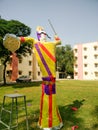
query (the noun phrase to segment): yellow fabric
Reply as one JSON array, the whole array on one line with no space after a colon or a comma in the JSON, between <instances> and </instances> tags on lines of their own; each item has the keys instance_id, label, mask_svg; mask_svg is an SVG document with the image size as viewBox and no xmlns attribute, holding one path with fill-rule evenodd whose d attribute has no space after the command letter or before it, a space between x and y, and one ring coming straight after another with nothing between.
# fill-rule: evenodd
<instances>
[{"instance_id":1,"label":"yellow fabric","mask_svg":"<svg viewBox=\"0 0 98 130\"><path fill-rule=\"evenodd\" d=\"M38 41L31 37L24 37L24 38L26 42L31 42L35 53L36 53L36 57L42 73L43 78L44 77L48 76L48 74L39 56L37 51L34 46L34 44L38 43L40 41ZM61 41L55 41L57 40L50 42L41 42L51 53L55 58L56 45L62 44L61 43ZM47 64L48 65L51 72L54 77L56 76L55 63L48 57L44 51L40 48L41 52L42 53Z\"/></svg>"},{"instance_id":2,"label":"yellow fabric","mask_svg":"<svg viewBox=\"0 0 98 130\"><path fill-rule=\"evenodd\" d=\"M49 119L47 115L49 115L49 104L48 103L50 102L46 102L49 100L49 96L45 94L44 93L43 104L43 110L42 111L43 115L42 113L41 127L46 128L50 127L48 125L48 121ZM52 126L58 126L60 124L60 120L58 119L57 110L56 102L55 98L57 98L55 96L57 95L53 94L52 97ZM60 116L60 115L59 114L59 116Z\"/></svg>"},{"instance_id":3,"label":"yellow fabric","mask_svg":"<svg viewBox=\"0 0 98 130\"><path fill-rule=\"evenodd\" d=\"M55 62L51 60L49 56L47 56L47 55L41 48L40 46L40 50L42 54L43 55L46 62L51 72L54 77L56 76L55 66ZM49 76L49 75L46 70L43 64L41 59L40 58L38 53L36 49L34 47L35 54L36 52L36 57L38 61L42 74L43 77ZM54 57L55 55L54 56L55 52L55 47L56 45L52 43L48 42L47 43L43 43L44 46L49 50L51 50L51 53Z\"/></svg>"},{"instance_id":4,"label":"yellow fabric","mask_svg":"<svg viewBox=\"0 0 98 130\"><path fill-rule=\"evenodd\" d=\"M29 42L33 44L31 45L33 45L35 41L34 38L30 37L24 37L25 42Z\"/></svg>"},{"instance_id":5,"label":"yellow fabric","mask_svg":"<svg viewBox=\"0 0 98 130\"><path fill-rule=\"evenodd\" d=\"M45 88L43 88L43 90L41 102L42 109L40 111L40 116L41 122L40 121L39 119L39 123L40 123L42 123L38 125L43 128L47 128L52 127L59 126L62 121L60 117L60 114L58 113L58 109L56 105L56 101L55 97L56 95L54 92L53 94L51 93L50 95L46 95L45 90ZM35 50L37 60L41 70L43 78L44 77L49 77L49 75L44 65L43 66L42 58L41 60L37 50L36 49L34 45L34 44L38 44L39 41L35 40L34 38L28 37L22 37L19 39L14 36L9 35L9 38L8 35L7 35L4 40L4 46L8 49L13 52L17 50L20 46L20 40L22 44L22 42L28 42L32 43L33 48L34 46L34 52ZM40 46L38 46L42 55L44 58L50 71L52 76L55 77L56 77L55 63L43 50ZM50 51L50 52L55 58L55 53L56 45L61 44L61 43L60 39L59 41L47 42L41 42L48 51ZM48 86L49 84L51 88L52 87L48 81L46 81L47 83L47 87L50 87ZM50 89L49 91L51 91ZM41 114L42 112L42 116Z\"/></svg>"},{"instance_id":6,"label":"yellow fabric","mask_svg":"<svg viewBox=\"0 0 98 130\"><path fill-rule=\"evenodd\" d=\"M58 111L59 111L56 104L56 94L52 94L51 96L52 96L51 102L52 102L52 105L51 103L49 104L49 95L46 95L43 91L41 102L42 110L40 107L40 114L43 113L42 114L42 118L41 115L40 115L39 119L39 127L42 128L50 128L49 125L49 120L53 120L52 121L52 126L50 127L61 126L59 125L63 122L62 121L60 117L60 115ZM32 42L32 44L34 48L34 52L36 55L37 60L41 70L43 78L44 77L48 77L49 75L46 70L44 65L43 64L42 60L41 60L37 50L36 49L34 45L34 44L38 44L39 41L37 41L32 38L25 37L25 41L30 42ZM56 77L55 63L43 50L40 46L38 46L50 70L53 77ZM58 41L53 41L55 42L41 42L47 50L51 52L51 53L55 58L56 45L60 44L62 42ZM49 106L51 104L52 106L51 105L52 110L52 115L51 119L49 119ZM47 83L47 85L49 85L48 83L50 82L46 81Z\"/></svg>"}]
</instances>

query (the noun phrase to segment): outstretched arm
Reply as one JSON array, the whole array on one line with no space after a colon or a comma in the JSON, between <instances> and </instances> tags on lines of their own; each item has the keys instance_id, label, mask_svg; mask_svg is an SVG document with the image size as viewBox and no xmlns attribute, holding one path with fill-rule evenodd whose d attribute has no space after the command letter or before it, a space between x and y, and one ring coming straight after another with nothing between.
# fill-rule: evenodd
<instances>
[{"instance_id":1,"label":"outstretched arm","mask_svg":"<svg viewBox=\"0 0 98 130\"><path fill-rule=\"evenodd\" d=\"M56 35L54 37L55 41L53 42L57 45L60 45L61 43L61 42L60 38Z\"/></svg>"},{"instance_id":2,"label":"outstretched arm","mask_svg":"<svg viewBox=\"0 0 98 130\"><path fill-rule=\"evenodd\" d=\"M33 44L34 42L34 38L30 37L20 37L20 41L21 43L25 42L29 42Z\"/></svg>"},{"instance_id":3,"label":"outstretched arm","mask_svg":"<svg viewBox=\"0 0 98 130\"><path fill-rule=\"evenodd\" d=\"M34 42L34 38L28 37L16 37L16 35L12 34L6 34L3 40L3 44L5 48L6 48L13 53L20 48L20 44L24 42L31 42L33 46Z\"/></svg>"},{"instance_id":4,"label":"outstretched arm","mask_svg":"<svg viewBox=\"0 0 98 130\"><path fill-rule=\"evenodd\" d=\"M15 36L17 35L11 34L6 34L3 40L3 43L4 47L13 53L20 48L20 41L18 37Z\"/></svg>"}]
</instances>

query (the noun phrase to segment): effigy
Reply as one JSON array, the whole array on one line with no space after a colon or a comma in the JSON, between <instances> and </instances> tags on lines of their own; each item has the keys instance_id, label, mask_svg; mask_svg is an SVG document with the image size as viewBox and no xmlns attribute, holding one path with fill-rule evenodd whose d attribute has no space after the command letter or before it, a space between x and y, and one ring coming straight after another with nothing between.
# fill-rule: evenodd
<instances>
[{"instance_id":1,"label":"effigy","mask_svg":"<svg viewBox=\"0 0 98 130\"><path fill-rule=\"evenodd\" d=\"M10 33L9 35L5 36L4 41L4 46L9 49L9 50L13 52L18 49L20 44L23 44L23 42L31 42L33 46L34 52L36 55L37 60L41 70L42 74L42 92L40 106L40 113L39 117L38 126L44 130L60 129L63 125L62 119L60 115L59 110L56 103L56 71L55 66L56 60L55 56L56 46L61 44L61 42L60 38L56 35L54 41L49 41L49 43L46 39L47 37L50 38L46 32L45 32L43 27L39 26L38 26L36 30L37 32L37 36L38 40L35 39L31 37L19 37L17 40L17 38L12 35L11 37ZM14 37L16 41L15 41L17 45L16 44L16 49L11 43L11 46L7 44L8 43L10 44L11 39L12 36L12 41L13 41ZM9 39L7 38L10 37ZM10 48L11 47L11 50Z\"/></svg>"}]
</instances>

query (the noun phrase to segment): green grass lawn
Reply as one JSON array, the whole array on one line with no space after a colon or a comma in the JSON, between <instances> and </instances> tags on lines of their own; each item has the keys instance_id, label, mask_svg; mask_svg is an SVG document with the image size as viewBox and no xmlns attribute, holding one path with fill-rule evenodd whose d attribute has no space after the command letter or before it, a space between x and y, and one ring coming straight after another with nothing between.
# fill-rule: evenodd
<instances>
[{"instance_id":1,"label":"green grass lawn","mask_svg":"<svg viewBox=\"0 0 98 130\"><path fill-rule=\"evenodd\" d=\"M60 80L56 82L57 89L56 87L57 93L56 91L57 99L57 104L59 108L60 112L64 125L65 126L61 129L64 130L71 130L71 127L75 125L78 125L78 129L76 130L98 130L98 81L88 81L70 80ZM4 86L0 86L0 110L2 103L4 94L15 93L25 94L26 95L27 105L28 114L29 122L29 130L39 130L39 128L37 128L37 123L39 116L39 108L41 92L41 82L35 82L33 83L29 83L15 84ZM25 110L20 109L19 112L19 130L26 130L24 111ZM71 108L73 107L77 107L78 109L77 111L73 111ZM10 105L10 100L8 100L6 105ZM7 114L6 116L4 115L5 120L7 120ZM20 99L19 101L19 105L20 105L22 101ZM1 130L2 126L0 124L0 130Z\"/></svg>"}]
</instances>

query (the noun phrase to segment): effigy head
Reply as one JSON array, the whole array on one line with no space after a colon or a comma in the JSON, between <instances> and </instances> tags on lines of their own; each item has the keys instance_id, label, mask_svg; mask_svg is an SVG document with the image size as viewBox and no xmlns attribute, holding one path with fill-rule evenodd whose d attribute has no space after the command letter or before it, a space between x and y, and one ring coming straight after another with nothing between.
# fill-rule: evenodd
<instances>
[{"instance_id":1,"label":"effigy head","mask_svg":"<svg viewBox=\"0 0 98 130\"><path fill-rule=\"evenodd\" d=\"M47 36L49 38L50 38L46 32L45 31L43 27L41 26L37 26L36 30L37 34L37 37L39 41L46 41Z\"/></svg>"},{"instance_id":2,"label":"effigy head","mask_svg":"<svg viewBox=\"0 0 98 130\"><path fill-rule=\"evenodd\" d=\"M20 45L20 41L18 37L15 36L17 35L11 34L6 34L3 40L3 44L5 48L12 52L12 53L19 49Z\"/></svg>"}]
</instances>

